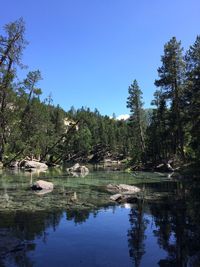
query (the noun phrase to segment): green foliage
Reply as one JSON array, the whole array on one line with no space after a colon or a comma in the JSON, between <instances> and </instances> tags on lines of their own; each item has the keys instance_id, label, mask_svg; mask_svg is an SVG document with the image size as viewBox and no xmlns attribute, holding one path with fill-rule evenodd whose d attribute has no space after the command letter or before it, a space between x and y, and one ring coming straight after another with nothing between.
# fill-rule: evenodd
<instances>
[{"instance_id":1,"label":"green foliage","mask_svg":"<svg viewBox=\"0 0 200 267\"><path fill-rule=\"evenodd\" d=\"M117 121L106 116L101 116L97 110L93 112L86 108L82 108L77 110L78 111L73 110L73 113L69 110L68 117L75 121L79 121L79 129L71 136L70 140L66 145L65 151L68 150L68 155L69 153L71 158L74 155L81 156L87 160L87 157L90 156L95 160L100 160L106 156L112 155L112 157L116 158L120 157L124 158L129 155L131 150L128 144L130 138L129 129L129 125L124 121Z\"/></svg>"},{"instance_id":2,"label":"green foliage","mask_svg":"<svg viewBox=\"0 0 200 267\"><path fill-rule=\"evenodd\" d=\"M5 36L0 36L0 161L4 160L3 159L8 142L8 139L11 133L11 128L15 123L15 116L16 118L15 109L16 109L15 102L15 95L14 80L16 76L16 67L21 67L21 58L26 42L24 38L25 25L24 24L24 20L20 19L12 23L8 24L4 27L5 31Z\"/></svg>"},{"instance_id":3,"label":"green foliage","mask_svg":"<svg viewBox=\"0 0 200 267\"><path fill-rule=\"evenodd\" d=\"M141 162L157 162L174 158L191 161L199 161L200 157L200 58L200 35L184 56L180 41L179 43L174 36L164 47L164 53L161 59L162 66L158 68L158 78L155 82L157 89L154 95L153 109L143 110L142 93L136 80L130 86L128 90L127 106L130 110L130 121L117 121L115 115L111 118L101 115L96 108L93 113L89 108L83 108L77 110L73 107L67 112L58 106L54 106L50 95L44 102L40 98L42 91L38 85L42 78L39 70L29 72L23 81L17 81L17 69L23 66L21 60L24 49L27 43L24 37L25 25L23 19L5 25L5 35L0 36L0 160L8 163L12 160L21 159L26 156L35 157L55 163L67 160L99 160L109 157L120 159L132 158L133 163L141 164Z\"/></svg>"},{"instance_id":4,"label":"green foliage","mask_svg":"<svg viewBox=\"0 0 200 267\"><path fill-rule=\"evenodd\" d=\"M146 119L142 119L142 104L141 97L142 93L136 81L129 87L129 95L126 107L130 108L132 121L134 126L132 136L133 150L132 161L137 163L141 156L141 152L144 151L146 161L156 163L165 160L174 159L180 161L199 161L200 157L200 111L200 37L198 36L193 46L186 52L186 56L183 55L183 49L180 42L178 42L174 36L164 47L164 54L161 58L162 65L158 69L158 73L159 79L155 80L155 84L158 88L155 93L153 102L154 108L146 115ZM141 121L147 121L146 132L144 126L143 130L145 143L145 149L142 148L141 135L139 130Z\"/></svg>"},{"instance_id":5,"label":"green foliage","mask_svg":"<svg viewBox=\"0 0 200 267\"><path fill-rule=\"evenodd\" d=\"M198 35L196 41L186 53L185 58L183 55L183 50L180 42L177 42L175 36L164 46L164 56L162 56L162 65L158 70L158 74L160 79L155 81L155 85L159 87L155 94L155 98L152 104L155 106L152 116L150 125L147 130L148 156L149 159L156 162L165 159L178 159L184 161L198 161L200 157L199 153L200 149L199 134L200 136L200 112L199 114L200 102L200 39Z\"/></svg>"}]
</instances>

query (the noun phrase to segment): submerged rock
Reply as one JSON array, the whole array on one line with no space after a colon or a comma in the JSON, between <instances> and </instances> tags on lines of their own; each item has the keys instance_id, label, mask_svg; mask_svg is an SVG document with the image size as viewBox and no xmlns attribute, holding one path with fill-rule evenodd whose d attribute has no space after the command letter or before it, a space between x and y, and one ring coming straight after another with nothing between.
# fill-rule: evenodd
<instances>
[{"instance_id":1,"label":"submerged rock","mask_svg":"<svg viewBox=\"0 0 200 267\"><path fill-rule=\"evenodd\" d=\"M77 163L72 167L67 169L67 172L71 174L78 172L79 173L87 175L89 173L89 169L85 166L82 166L78 163Z\"/></svg>"},{"instance_id":2,"label":"submerged rock","mask_svg":"<svg viewBox=\"0 0 200 267\"><path fill-rule=\"evenodd\" d=\"M70 175L74 177L84 177L88 175L88 172L70 172Z\"/></svg>"},{"instance_id":3,"label":"submerged rock","mask_svg":"<svg viewBox=\"0 0 200 267\"><path fill-rule=\"evenodd\" d=\"M137 193L141 191L141 189L135 186L123 184L116 185L114 184L111 184L107 185L107 187L108 191L115 192L120 192L124 193L122 192L131 193L129 194Z\"/></svg>"},{"instance_id":4,"label":"submerged rock","mask_svg":"<svg viewBox=\"0 0 200 267\"><path fill-rule=\"evenodd\" d=\"M52 191L54 187L53 183L42 180L39 180L37 181L30 187L34 190L50 190Z\"/></svg>"},{"instance_id":5,"label":"submerged rock","mask_svg":"<svg viewBox=\"0 0 200 267\"><path fill-rule=\"evenodd\" d=\"M47 191L47 189L37 190L35 192L36 195L44 195L48 193L51 193L53 191L53 187L52 189L48 189Z\"/></svg>"}]
</instances>

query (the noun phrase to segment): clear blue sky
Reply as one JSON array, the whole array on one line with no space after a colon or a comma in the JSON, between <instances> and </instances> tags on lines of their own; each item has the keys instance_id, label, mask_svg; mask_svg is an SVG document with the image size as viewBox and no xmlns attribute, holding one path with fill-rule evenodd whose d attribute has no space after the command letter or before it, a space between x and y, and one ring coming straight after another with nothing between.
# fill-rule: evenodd
<instances>
[{"instance_id":1,"label":"clear blue sky","mask_svg":"<svg viewBox=\"0 0 200 267\"><path fill-rule=\"evenodd\" d=\"M160 65L160 57L163 52L163 46L172 36L176 36L178 40L182 40L183 47L187 48L194 42L196 37L200 32L200 0L55 0L1 0L1 7L0 26L17 19L22 16L26 23L26 39L30 42L24 53L23 62L29 66L29 70L41 69L43 80L40 84L45 97L51 92L54 100L54 104L60 104L66 111L73 105L77 108L85 105L92 109L96 108L103 114L111 115L114 111L117 115L128 113L126 106L126 99L128 95L128 87L133 80L137 79L144 95L145 106L149 107L155 90L154 81L157 76L157 69Z\"/></svg>"}]
</instances>

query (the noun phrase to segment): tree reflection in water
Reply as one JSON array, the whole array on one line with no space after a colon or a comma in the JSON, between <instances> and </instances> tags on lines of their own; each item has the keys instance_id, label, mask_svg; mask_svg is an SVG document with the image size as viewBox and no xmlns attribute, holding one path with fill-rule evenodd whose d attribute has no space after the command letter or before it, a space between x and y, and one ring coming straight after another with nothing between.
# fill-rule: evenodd
<instances>
[{"instance_id":1,"label":"tree reflection in water","mask_svg":"<svg viewBox=\"0 0 200 267\"><path fill-rule=\"evenodd\" d=\"M88 210L80 210L74 209L76 210L71 209L73 210L69 210L66 214L66 219L69 220L73 220L75 224L78 223L82 223L86 221L89 217L90 215L90 211Z\"/></svg>"},{"instance_id":2,"label":"tree reflection in water","mask_svg":"<svg viewBox=\"0 0 200 267\"><path fill-rule=\"evenodd\" d=\"M142 201L138 201L138 202L131 210L129 215L129 219L131 227L128 231L128 239L129 253L134 263L135 267L141 266L140 265L140 264L142 257L145 253L145 238L146 240L145 232L148 222L145 218L144 215L144 208L143 203Z\"/></svg>"},{"instance_id":3,"label":"tree reflection in water","mask_svg":"<svg viewBox=\"0 0 200 267\"><path fill-rule=\"evenodd\" d=\"M150 217L151 223L156 224L153 233L161 250L167 251L167 258L161 258L157 264L162 267L185 267L189 266L196 267L200 267L200 193L200 187L199 182L195 183L194 182L189 184L182 183L178 183L173 197L166 197L159 200L151 201L144 204L141 200L130 210L129 219L131 228L128 231L128 238L129 254L133 261L135 267L144 266L142 261L146 248L145 249L147 233L145 235L145 231L147 228L149 223L145 216L146 212L151 214ZM159 251L155 251L155 253L159 253Z\"/></svg>"},{"instance_id":4,"label":"tree reflection in water","mask_svg":"<svg viewBox=\"0 0 200 267\"><path fill-rule=\"evenodd\" d=\"M160 247L155 247L152 257L157 266L183 267L187 266L200 267L200 215L199 211L200 207L200 186L196 183L191 183L186 185L182 184L176 187L174 197L166 197L159 200L150 200L145 203L141 200L131 207L128 219L128 228L117 229L117 233L123 234L127 230L129 253L130 257L135 267L144 266L150 266L144 261L149 258L148 251L151 240L147 237L153 234L154 238L153 242L157 242ZM97 216L98 212L104 208L90 208L82 210L80 209L70 209L66 211L60 210L45 212L46 211L28 212L4 212L0 213L0 266L26 266L31 267L35 265L30 252L37 251L37 240L48 243L50 239L49 232L56 232L61 221L72 221L76 224L84 223L92 217ZM116 219L120 220L121 217L115 217L115 212L111 218L111 212L103 213L100 222L109 219L112 223L116 225ZM109 238L109 229L107 239L105 238L106 243L113 239L117 238L116 232L112 232ZM124 210L118 207L122 212L120 216L124 216ZM91 236L93 243L96 231ZM95 230L102 231L101 224L98 225L101 227ZM83 229L80 224L80 232ZM76 253L79 248L75 247ZM109 204L104 210L110 207ZM167 256L163 253L166 250ZM98 246L97 249L97 256L98 254Z\"/></svg>"},{"instance_id":5,"label":"tree reflection in water","mask_svg":"<svg viewBox=\"0 0 200 267\"><path fill-rule=\"evenodd\" d=\"M63 210L59 211L60 210L45 212L46 211L28 212L22 212L0 213L0 267L9 266L24 266L31 267L35 265L28 253L36 249L36 245L35 240L41 239L43 243L48 243L48 229L56 230L62 218L66 215L66 219L74 221L75 224L85 222L89 217L92 212L94 218L97 214L99 210L91 212L93 211L87 209L83 210L72 209L65 212Z\"/></svg>"},{"instance_id":6,"label":"tree reflection in water","mask_svg":"<svg viewBox=\"0 0 200 267\"><path fill-rule=\"evenodd\" d=\"M46 242L47 235L47 228L52 227L55 231L57 226L59 223L62 216L62 212L42 212L22 212L0 213L0 266L13 266L13 262L15 266L26 266L30 267L33 266L33 262L27 255L28 252L35 250L36 245L33 240L37 238L42 238L43 242Z\"/></svg>"},{"instance_id":7,"label":"tree reflection in water","mask_svg":"<svg viewBox=\"0 0 200 267\"><path fill-rule=\"evenodd\" d=\"M177 191L177 195L173 198L164 200L150 205L150 210L155 222L157 230L153 231L158 240L160 247L164 249L168 254L167 258L159 260L159 266L164 267L166 266L177 267L193 266L196 267L200 266L200 215L199 211L200 205L200 197L199 193L200 191L199 184L191 183L191 185L187 185L187 191L183 184Z\"/></svg>"}]
</instances>

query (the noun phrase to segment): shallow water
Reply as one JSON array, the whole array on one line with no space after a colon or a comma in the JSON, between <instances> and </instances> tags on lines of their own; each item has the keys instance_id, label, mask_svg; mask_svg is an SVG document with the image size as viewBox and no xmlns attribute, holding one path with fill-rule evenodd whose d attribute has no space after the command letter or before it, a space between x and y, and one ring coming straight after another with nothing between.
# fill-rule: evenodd
<instances>
[{"instance_id":1,"label":"shallow water","mask_svg":"<svg viewBox=\"0 0 200 267\"><path fill-rule=\"evenodd\" d=\"M128 174L121 172L91 172L87 177L68 177L65 170L55 169L46 173L4 172L0 175L0 266L85 266L112 267L145 266L200 266L200 217L199 210L200 206L199 185L195 182L184 183L173 180L165 174L140 173ZM136 185L143 189L144 197L133 204L125 204L117 205L109 200L110 194L106 189L106 185L110 183L123 183ZM39 179L51 181L56 185L53 191L44 195L37 195L30 190L30 184ZM153 194L154 198L145 198Z\"/></svg>"}]
</instances>

